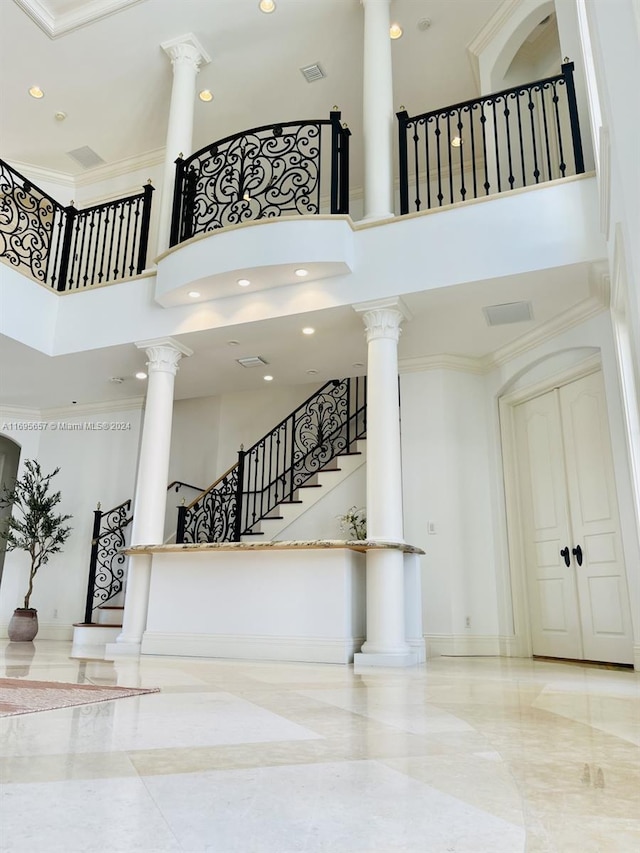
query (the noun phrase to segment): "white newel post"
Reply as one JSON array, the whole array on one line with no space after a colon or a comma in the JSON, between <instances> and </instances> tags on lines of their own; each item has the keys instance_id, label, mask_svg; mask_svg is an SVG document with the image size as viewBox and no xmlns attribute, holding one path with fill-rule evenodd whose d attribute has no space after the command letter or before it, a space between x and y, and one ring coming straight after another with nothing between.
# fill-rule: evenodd
<instances>
[{"instance_id":1,"label":"white newel post","mask_svg":"<svg viewBox=\"0 0 640 853\"><path fill-rule=\"evenodd\" d=\"M191 350L171 338L137 343L138 348L145 350L148 360L148 384L133 510L131 545L146 544L162 544L163 538L169 464L175 377L181 356L193 354ZM115 645L111 644L107 651L117 653L139 652L146 623L152 559L149 554L130 557L127 579L123 627Z\"/></svg>"},{"instance_id":2,"label":"white newel post","mask_svg":"<svg viewBox=\"0 0 640 853\"><path fill-rule=\"evenodd\" d=\"M200 66L210 62L210 57L194 35L187 34L161 44L162 48L171 60L173 71L173 80L165 150L165 161L158 238L158 253L165 251L169 245L169 241L175 177L175 160L182 155L184 159L192 153L193 122L196 92L196 80Z\"/></svg>"},{"instance_id":3,"label":"white newel post","mask_svg":"<svg viewBox=\"0 0 640 853\"><path fill-rule=\"evenodd\" d=\"M389 34L390 22L390 0L361 0L364 10L364 69L363 98L364 184L364 220L373 220L394 216L393 183L393 143L394 117L391 43Z\"/></svg>"},{"instance_id":4,"label":"white newel post","mask_svg":"<svg viewBox=\"0 0 640 853\"><path fill-rule=\"evenodd\" d=\"M398 357L397 351L401 322L409 316L400 299L389 299L353 307L363 316L368 346L367 385L367 540L404 543L399 414ZM401 550L367 550L366 605L367 637L360 654L355 655L354 663L359 666L408 666L418 662L418 656L411 651L406 639L404 577L404 556Z\"/></svg>"}]
</instances>

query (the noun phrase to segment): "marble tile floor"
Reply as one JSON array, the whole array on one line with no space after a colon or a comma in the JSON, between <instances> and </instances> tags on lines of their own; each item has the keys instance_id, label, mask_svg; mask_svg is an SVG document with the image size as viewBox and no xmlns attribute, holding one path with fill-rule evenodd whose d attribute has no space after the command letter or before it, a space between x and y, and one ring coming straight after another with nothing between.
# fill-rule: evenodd
<instances>
[{"instance_id":1,"label":"marble tile floor","mask_svg":"<svg viewBox=\"0 0 640 853\"><path fill-rule=\"evenodd\" d=\"M176 851L199 853L586 853L629 853L640 850L640 675L629 671L523 659L436 658L417 668L353 673L353 667L159 657L112 661L70 659L70 644L36 640L34 645L0 643L0 676L30 679L162 688L159 694L0 719L1 768L0 849L3 853L124 853Z\"/></svg>"}]
</instances>

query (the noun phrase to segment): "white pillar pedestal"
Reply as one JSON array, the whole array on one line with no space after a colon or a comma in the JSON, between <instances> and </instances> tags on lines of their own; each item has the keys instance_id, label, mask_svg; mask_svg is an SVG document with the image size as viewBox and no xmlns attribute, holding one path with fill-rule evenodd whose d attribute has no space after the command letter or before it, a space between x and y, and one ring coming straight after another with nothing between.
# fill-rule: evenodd
<instances>
[{"instance_id":1,"label":"white pillar pedestal","mask_svg":"<svg viewBox=\"0 0 640 853\"><path fill-rule=\"evenodd\" d=\"M394 216L393 181L393 136L394 122L391 42L389 34L390 22L390 0L361 0L364 10L363 138L364 146L364 220L370 221Z\"/></svg>"},{"instance_id":2,"label":"white pillar pedestal","mask_svg":"<svg viewBox=\"0 0 640 853\"><path fill-rule=\"evenodd\" d=\"M148 357L148 384L134 504L131 544L161 544L163 538L169 463L175 377L180 359L183 355L191 355L193 351L171 338L137 343L138 348L145 350ZM146 623L152 558L148 554L130 557L126 586L125 603L122 631L115 644L107 644L107 654L138 654Z\"/></svg>"},{"instance_id":3,"label":"white pillar pedestal","mask_svg":"<svg viewBox=\"0 0 640 853\"><path fill-rule=\"evenodd\" d=\"M162 49L166 52L172 62L173 72L173 81L165 149L165 161L162 191L160 202L160 214L157 252L161 253L169 247L169 242L175 178L175 161L179 156L188 157L192 152L193 122L196 92L196 81L200 66L210 62L210 57L193 34L187 34L161 44Z\"/></svg>"},{"instance_id":4,"label":"white pillar pedestal","mask_svg":"<svg viewBox=\"0 0 640 853\"><path fill-rule=\"evenodd\" d=\"M354 309L363 315L368 345L367 392L367 539L371 541L403 542L403 518L399 417L397 348L401 322L410 315L399 298L357 305ZM410 649L406 639L404 575L404 560L402 551L386 550L368 550L367 555L367 574L366 604L367 638L360 653L354 656L354 667L383 666L409 666L418 663L418 655Z\"/></svg>"}]
</instances>

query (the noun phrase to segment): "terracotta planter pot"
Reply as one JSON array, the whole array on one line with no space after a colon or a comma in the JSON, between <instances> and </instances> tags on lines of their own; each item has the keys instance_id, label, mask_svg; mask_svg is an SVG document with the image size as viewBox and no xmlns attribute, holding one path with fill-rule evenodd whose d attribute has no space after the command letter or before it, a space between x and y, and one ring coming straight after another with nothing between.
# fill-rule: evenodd
<instances>
[{"instance_id":1,"label":"terracotta planter pot","mask_svg":"<svg viewBox=\"0 0 640 853\"><path fill-rule=\"evenodd\" d=\"M38 625L37 610L30 608L16 608L8 626L8 637L11 642L32 642L38 631Z\"/></svg>"}]
</instances>

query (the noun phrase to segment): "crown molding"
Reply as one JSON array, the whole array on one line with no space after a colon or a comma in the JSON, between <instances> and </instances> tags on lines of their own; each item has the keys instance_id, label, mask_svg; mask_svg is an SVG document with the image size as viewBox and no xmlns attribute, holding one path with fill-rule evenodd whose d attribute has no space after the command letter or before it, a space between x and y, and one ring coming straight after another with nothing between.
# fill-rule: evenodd
<instances>
[{"instance_id":1,"label":"crown molding","mask_svg":"<svg viewBox=\"0 0 640 853\"><path fill-rule=\"evenodd\" d=\"M7 405L9 406L0 405L0 428L2 427L3 423L8 420L37 420L41 418L41 413L39 409Z\"/></svg>"},{"instance_id":2,"label":"crown molding","mask_svg":"<svg viewBox=\"0 0 640 853\"><path fill-rule=\"evenodd\" d=\"M398 362L399 374L403 374L443 369L476 374L484 374L486 371L480 358L449 354L439 354L435 355L411 358L401 358Z\"/></svg>"},{"instance_id":3,"label":"crown molding","mask_svg":"<svg viewBox=\"0 0 640 853\"><path fill-rule=\"evenodd\" d=\"M55 39L96 21L121 11L146 0L91 0L83 3L82 7L56 15L49 10L46 3L41 0L14 0L19 7L40 27L50 39Z\"/></svg>"},{"instance_id":4,"label":"crown molding","mask_svg":"<svg viewBox=\"0 0 640 853\"><path fill-rule=\"evenodd\" d=\"M483 366L487 372L506 363L553 338L567 330L576 326L601 313L609 308L609 276L601 272L593 277L590 287L591 295L586 299L566 310L537 328L524 334L511 343L500 348L483 358Z\"/></svg>"},{"instance_id":5,"label":"crown molding","mask_svg":"<svg viewBox=\"0 0 640 853\"><path fill-rule=\"evenodd\" d=\"M117 400L89 403L44 409L40 411L40 416L45 420L54 420L60 418L74 418L127 411L141 411L144 403L144 397L136 397Z\"/></svg>"},{"instance_id":6,"label":"crown molding","mask_svg":"<svg viewBox=\"0 0 640 853\"><path fill-rule=\"evenodd\" d=\"M108 180L126 175L133 171L151 168L164 164L165 156L165 148L157 149L107 164L95 167L75 177L74 182L77 187L90 185L102 181Z\"/></svg>"},{"instance_id":7,"label":"crown molding","mask_svg":"<svg viewBox=\"0 0 640 853\"><path fill-rule=\"evenodd\" d=\"M466 46L467 54L478 90L481 91L480 68L479 64L480 56L514 13L517 8L521 4L521 0L506 0Z\"/></svg>"},{"instance_id":8,"label":"crown molding","mask_svg":"<svg viewBox=\"0 0 640 853\"><path fill-rule=\"evenodd\" d=\"M51 182L67 189L75 190L76 182L72 175L54 170L11 159L9 164L26 177L35 182L40 181Z\"/></svg>"}]
</instances>

